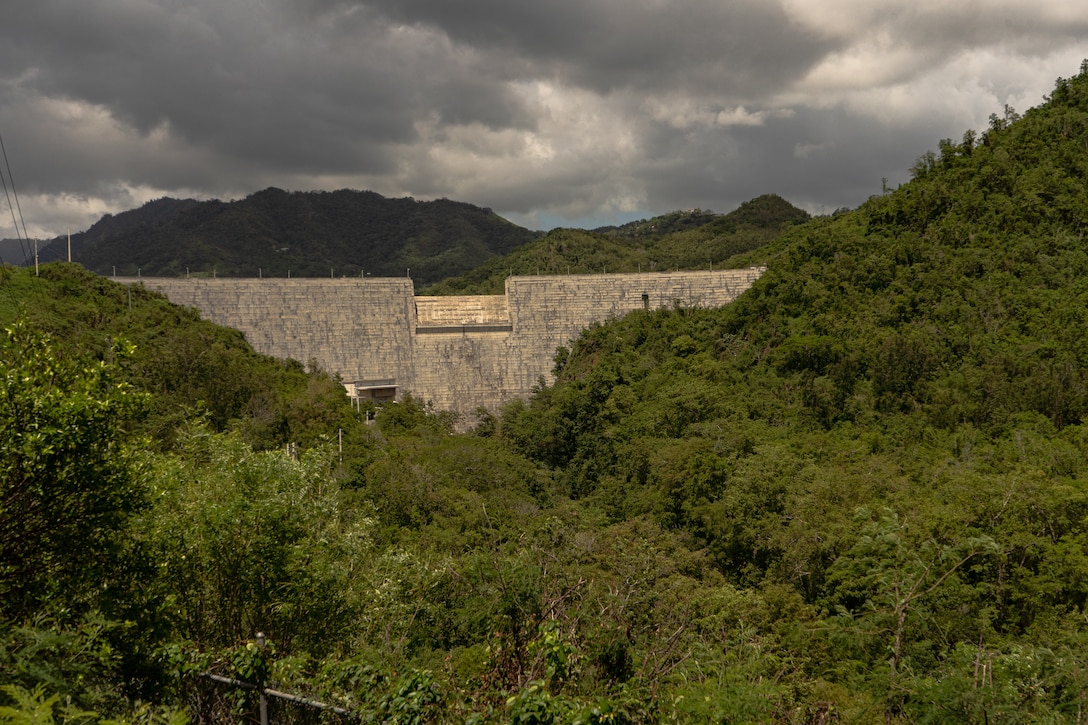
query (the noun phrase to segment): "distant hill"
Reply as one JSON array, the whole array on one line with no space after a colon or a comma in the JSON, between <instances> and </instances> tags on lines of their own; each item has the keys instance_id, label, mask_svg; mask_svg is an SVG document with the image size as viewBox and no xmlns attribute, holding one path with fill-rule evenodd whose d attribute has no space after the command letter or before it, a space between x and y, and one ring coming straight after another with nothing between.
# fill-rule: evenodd
<instances>
[{"instance_id":1,"label":"distant hill","mask_svg":"<svg viewBox=\"0 0 1088 725\"><path fill-rule=\"evenodd\" d=\"M234 202L161 199L129 212L105 217L86 232L73 236L73 260L100 274L176 276L187 274L252 277L257 275L310 277L374 275L397 276L409 274L422 285L465 272L540 235L506 221L488 209L446 199L420 203L410 198L390 199L369 191L291 192L270 188ZM65 259L66 239L56 239L43 254L42 259Z\"/></svg>"},{"instance_id":2,"label":"distant hill","mask_svg":"<svg viewBox=\"0 0 1088 725\"><path fill-rule=\"evenodd\" d=\"M24 263L24 251L28 246L27 240L13 239L0 239L0 263L20 265ZM32 255L33 239L29 243ZM44 242L39 244L44 247Z\"/></svg>"},{"instance_id":3,"label":"distant hill","mask_svg":"<svg viewBox=\"0 0 1088 725\"><path fill-rule=\"evenodd\" d=\"M679 210L649 219L637 220L618 226L607 226L597 228L591 231L609 236L631 237L636 238L654 236L662 236L675 232L688 230L702 226L715 220L720 215L711 211L696 208L683 211Z\"/></svg>"},{"instance_id":4,"label":"distant hill","mask_svg":"<svg viewBox=\"0 0 1088 725\"><path fill-rule=\"evenodd\" d=\"M809 214L776 195L768 194L744 203L734 211L720 215L702 210L679 211L617 227L605 227L590 231L574 229L557 229L503 257L489 260L478 268L459 277L446 280L426 290L425 294L497 294L502 292L504 278L510 274L566 274L644 271L720 267L736 255L751 251L771 241L785 229L808 220Z\"/></svg>"},{"instance_id":5,"label":"distant hill","mask_svg":"<svg viewBox=\"0 0 1088 725\"><path fill-rule=\"evenodd\" d=\"M147 203L136 209L114 214L107 214L85 231L71 234L73 261L79 261L82 251L101 245L110 246L110 240L143 229L169 223L180 213L201 203L191 199L181 200L169 198L161 198ZM39 261L43 263L53 261L68 261L68 235L62 235L41 244L39 250Z\"/></svg>"},{"instance_id":6,"label":"distant hill","mask_svg":"<svg viewBox=\"0 0 1088 725\"><path fill-rule=\"evenodd\" d=\"M732 212L721 214L699 208L673 211L650 219L632 221L623 225L595 228L593 232L612 237L634 239L660 238L676 233L695 230L713 224L712 230L721 233L731 233L744 226L762 229L780 229L786 226L804 223L811 217L808 213L794 206L776 194L765 194L743 203Z\"/></svg>"}]
</instances>

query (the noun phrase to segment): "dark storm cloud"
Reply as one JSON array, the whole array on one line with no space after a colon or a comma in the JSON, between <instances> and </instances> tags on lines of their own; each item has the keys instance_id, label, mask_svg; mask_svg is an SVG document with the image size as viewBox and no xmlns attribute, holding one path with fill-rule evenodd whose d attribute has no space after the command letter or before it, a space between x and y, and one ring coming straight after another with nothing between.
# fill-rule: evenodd
<instances>
[{"instance_id":1,"label":"dark storm cloud","mask_svg":"<svg viewBox=\"0 0 1088 725\"><path fill-rule=\"evenodd\" d=\"M777 84L796 78L835 45L793 23L778 4L761 0L673 2L660 1L632 2L625 0L557 0L545 3L528 0L470 0L454 3L437 0L367 0L364 4L401 22L436 27L458 43L489 50L512 61L511 66L522 73L573 83L605 94L623 88L649 92L666 88L726 92L755 98L773 90Z\"/></svg>"},{"instance_id":2,"label":"dark storm cloud","mask_svg":"<svg viewBox=\"0 0 1088 725\"><path fill-rule=\"evenodd\" d=\"M49 234L70 221L85 227L105 211L119 211L160 195L209 197L245 194L273 184L288 189L367 187L385 194L463 199L530 221L538 214L576 219L698 206L722 211L772 190L814 210L856 204L879 189L881 176L902 182L912 160L945 136L957 136L1009 102L1023 109L1040 101L1056 76L1076 73L1088 20L1062 0L960 0L779 0L552 0L39 0L8 4L0 18L0 126L31 210Z\"/></svg>"},{"instance_id":3,"label":"dark storm cloud","mask_svg":"<svg viewBox=\"0 0 1088 725\"><path fill-rule=\"evenodd\" d=\"M416 140L414 120L432 113L455 122L478 119L495 126L527 122L503 87L482 82L474 63L414 38L404 43L371 13L343 19L351 31L316 20L307 27L283 22L285 18L256 3L157 4L132 0L25 3L1 33L6 47L19 49L5 54L7 78L24 94L80 102L107 110L110 116L144 138L164 130L175 142L216 155L225 168L246 172L251 165L298 174L383 173L391 170L396 146Z\"/></svg>"}]
</instances>

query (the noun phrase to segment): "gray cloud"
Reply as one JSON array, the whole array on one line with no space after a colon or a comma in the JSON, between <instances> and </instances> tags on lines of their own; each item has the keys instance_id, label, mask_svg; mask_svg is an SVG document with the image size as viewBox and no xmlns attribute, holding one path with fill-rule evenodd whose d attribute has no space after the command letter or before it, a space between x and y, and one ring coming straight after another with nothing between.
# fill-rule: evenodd
<instances>
[{"instance_id":1,"label":"gray cloud","mask_svg":"<svg viewBox=\"0 0 1088 725\"><path fill-rule=\"evenodd\" d=\"M759 0L742 0L726 3L715 0L694 0L683 3L656 1L633 3L622 0L559 0L547 3L503 0L472 0L456 3L433 0L372 0L366 4L403 23L424 25L440 30L456 42L490 51L512 60L511 67L524 74L555 79L607 94L623 88L652 93L667 88L731 93L755 98L770 92L776 85L795 78L835 45L792 22L781 6Z\"/></svg>"},{"instance_id":2,"label":"gray cloud","mask_svg":"<svg viewBox=\"0 0 1088 725\"><path fill-rule=\"evenodd\" d=\"M1040 101L1057 76L1076 73L1088 22L1061 0L1040 0L1027 7L1017 0L892 0L877 5L866 0L639 0L462 0L35 0L7 8L0 29L0 125L19 184L28 225L45 236L162 195L207 197L244 195L269 185L295 189L366 187L387 195L444 196L485 205L524 221L536 218L591 220L697 206L722 210L771 190L815 211L855 205L880 189L881 177L902 182L913 159L944 137L982 126L1006 101L1022 109Z\"/></svg>"}]
</instances>

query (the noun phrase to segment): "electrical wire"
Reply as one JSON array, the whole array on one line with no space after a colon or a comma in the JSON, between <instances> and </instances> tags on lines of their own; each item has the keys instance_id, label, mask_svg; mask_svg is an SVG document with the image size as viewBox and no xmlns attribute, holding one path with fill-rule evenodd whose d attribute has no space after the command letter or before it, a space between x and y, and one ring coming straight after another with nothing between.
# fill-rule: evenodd
<instances>
[{"instance_id":1,"label":"electrical wire","mask_svg":"<svg viewBox=\"0 0 1088 725\"><path fill-rule=\"evenodd\" d=\"M0 134L0 149L2 153L7 174L7 179L3 181L4 191L16 231L17 236L20 242L20 246L24 254L24 264L30 256L30 238L26 231L25 223L19 201L5 146L3 142L2 134ZM11 195L8 194L8 179L11 183ZM22 222L22 233L20 236L19 223ZM18 210L19 221L16 221L16 210ZM3 173L0 169L0 179L3 179ZM13 196L15 200L15 204L10 203Z\"/></svg>"},{"instance_id":2,"label":"electrical wire","mask_svg":"<svg viewBox=\"0 0 1088 725\"><path fill-rule=\"evenodd\" d=\"M20 243L20 247L23 254L23 263L25 263L28 253L27 245L20 234L18 224L16 220L15 209L11 202L11 196L9 192L6 175L3 173L3 169L0 167L0 182L2 182L5 197L10 210L17 237Z\"/></svg>"}]
</instances>

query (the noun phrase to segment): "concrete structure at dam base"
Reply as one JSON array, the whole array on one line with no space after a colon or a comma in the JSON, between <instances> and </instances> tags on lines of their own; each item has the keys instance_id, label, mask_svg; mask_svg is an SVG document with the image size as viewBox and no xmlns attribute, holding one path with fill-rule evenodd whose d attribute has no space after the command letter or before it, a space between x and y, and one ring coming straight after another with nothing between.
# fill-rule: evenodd
<instances>
[{"instance_id":1,"label":"concrete structure at dam base","mask_svg":"<svg viewBox=\"0 0 1088 725\"><path fill-rule=\"evenodd\" d=\"M551 384L556 348L568 344L586 327L633 311L677 307L719 307L734 300L760 277L763 267L738 270L656 273L509 277L503 295L471 296L415 296L410 278L255 279L215 278L113 278L118 282L139 283L166 296L173 303L196 308L207 320L240 330L257 352L316 364L342 380L350 395L360 400L389 401L408 395L430 402L436 410L453 411L469 423L481 407L494 411L509 400L528 397L541 380Z\"/></svg>"}]
</instances>

